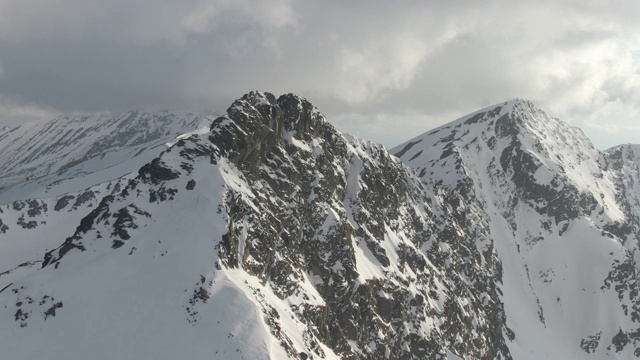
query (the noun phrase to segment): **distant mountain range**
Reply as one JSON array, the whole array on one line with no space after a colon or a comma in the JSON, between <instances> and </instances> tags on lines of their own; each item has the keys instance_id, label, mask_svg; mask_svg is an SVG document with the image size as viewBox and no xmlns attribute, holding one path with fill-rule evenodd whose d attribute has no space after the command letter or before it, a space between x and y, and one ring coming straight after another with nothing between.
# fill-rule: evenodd
<instances>
[{"instance_id":1,"label":"distant mountain range","mask_svg":"<svg viewBox=\"0 0 640 360\"><path fill-rule=\"evenodd\" d=\"M213 118L202 114L177 114L166 112L153 113L133 111L120 114L100 114L71 117L61 116L50 121L29 123L14 129L4 131L0 130L0 203L32 197L50 197L77 190L120 177L149 161L163 149L165 142L172 141L179 135L208 125Z\"/></svg>"},{"instance_id":2,"label":"distant mountain range","mask_svg":"<svg viewBox=\"0 0 640 360\"><path fill-rule=\"evenodd\" d=\"M310 102L296 95L252 92L235 101L224 116L136 112L57 119L0 132L0 354L10 359L204 359L627 359L640 357L640 169L640 145L626 145L599 152L579 130L553 118L526 100L513 100L481 110L419 136L389 151L381 145L339 133Z\"/></svg>"}]
</instances>

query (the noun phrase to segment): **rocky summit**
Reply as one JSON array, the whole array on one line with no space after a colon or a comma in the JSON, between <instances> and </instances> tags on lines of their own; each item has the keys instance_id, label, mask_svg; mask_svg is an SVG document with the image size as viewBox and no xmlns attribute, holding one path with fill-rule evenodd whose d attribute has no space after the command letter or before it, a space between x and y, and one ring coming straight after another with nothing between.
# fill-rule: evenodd
<instances>
[{"instance_id":1,"label":"rocky summit","mask_svg":"<svg viewBox=\"0 0 640 360\"><path fill-rule=\"evenodd\" d=\"M27 153L12 150L0 166L12 170L0 195L0 349L3 358L184 359L623 359L640 357L640 306L638 264L640 260L640 146L626 145L601 152L578 130L549 116L528 101L516 100L489 107L417 137L388 152L383 146L339 133L311 103L296 95L252 92L235 101L223 117L136 114L100 127L95 117L56 119L54 123L15 129L0 134L0 144L11 150L40 138L43 144ZM88 129L85 136L78 130L48 141L43 130L54 124L59 129ZM62 160L47 168L48 157ZM114 135L113 128L134 129Z\"/></svg>"}]
</instances>

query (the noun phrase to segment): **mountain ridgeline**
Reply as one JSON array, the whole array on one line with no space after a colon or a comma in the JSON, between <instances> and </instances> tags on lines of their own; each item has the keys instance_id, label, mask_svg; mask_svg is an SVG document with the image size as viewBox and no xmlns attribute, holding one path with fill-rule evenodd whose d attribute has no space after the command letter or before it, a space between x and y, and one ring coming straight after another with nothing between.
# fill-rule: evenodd
<instances>
[{"instance_id":1,"label":"mountain ridgeline","mask_svg":"<svg viewBox=\"0 0 640 360\"><path fill-rule=\"evenodd\" d=\"M10 358L92 358L357 359L623 359L640 356L640 303L638 277L640 226L640 147L626 145L600 153L581 132L542 112L527 101L515 100L479 111L411 140L388 152L383 146L339 133L310 102L297 96L252 92L235 101L222 117L207 120L208 126L196 131L195 120L182 121L186 132L162 151L144 145L147 163L122 165L118 176L99 183L66 182L69 192L46 198L16 200L0 205L0 322L1 353ZM101 173L113 163L97 162L87 155L72 165ZM14 130L1 135L8 144ZM39 167L38 176L50 176ZM82 178L93 179L87 170Z\"/></svg>"},{"instance_id":2,"label":"mountain ridgeline","mask_svg":"<svg viewBox=\"0 0 640 360\"><path fill-rule=\"evenodd\" d=\"M590 354L597 358L628 358L640 356L640 298L638 294L639 227L637 146L627 145L601 152L596 149L581 131L547 115L528 101L516 100L482 110L420 136L392 150L424 178L443 184L464 195L468 203L475 203L483 209L505 273L500 287L507 317L507 326L514 329L519 346L510 346L514 358L585 358ZM526 340L518 341L518 333L527 336ZM585 353L575 352L580 347Z\"/></svg>"},{"instance_id":3,"label":"mountain ridgeline","mask_svg":"<svg viewBox=\"0 0 640 360\"><path fill-rule=\"evenodd\" d=\"M131 111L126 113L116 114L105 113L92 115L60 116L49 121L29 123L10 130L0 127L0 204L35 197L53 197L76 190L77 184L87 187L115 179L131 172L133 167L139 167L156 156L167 141L171 141L183 133L192 131L209 123L210 116L203 114L176 114L165 111L152 113L137 111Z\"/></svg>"}]
</instances>

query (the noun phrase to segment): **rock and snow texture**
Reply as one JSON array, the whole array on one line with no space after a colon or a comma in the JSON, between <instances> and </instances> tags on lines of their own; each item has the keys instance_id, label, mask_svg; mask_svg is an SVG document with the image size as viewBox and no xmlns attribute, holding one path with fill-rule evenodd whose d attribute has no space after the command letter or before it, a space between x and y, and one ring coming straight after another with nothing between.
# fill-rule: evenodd
<instances>
[{"instance_id":1,"label":"rock and snow texture","mask_svg":"<svg viewBox=\"0 0 640 360\"><path fill-rule=\"evenodd\" d=\"M65 239L69 231L79 223L83 216L95 207L102 197L117 190L123 180L102 184L80 192L66 194L57 198L20 200L8 204L0 205L0 290L17 278L36 270L41 267L43 258L47 251L60 246L60 239Z\"/></svg>"},{"instance_id":2,"label":"rock and snow texture","mask_svg":"<svg viewBox=\"0 0 640 360\"><path fill-rule=\"evenodd\" d=\"M53 197L66 193L78 191L106 181L116 179L138 168L158 155L163 149L166 142L174 140L180 134L208 125L210 116L189 114L179 115L167 112L150 113L134 111L120 114L103 114L71 117L63 116L44 122L27 123L10 131L0 131L0 204L35 197Z\"/></svg>"},{"instance_id":3,"label":"rock and snow texture","mask_svg":"<svg viewBox=\"0 0 640 360\"><path fill-rule=\"evenodd\" d=\"M639 148L627 145L600 153L582 134L520 100L486 109L416 138L394 150L400 160L381 146L338 133L308 101L292 94L279 97L254 91L233 103L226 115L213 120L206 129L188 121L166 126L186 133L174 140L158 136L150 140L107 140L96 154L109 154L124 143L128 152L118 155L119 172L112 177L87 177L93 156L64 155L50 169L45 162L72 151L54 149L21 163L15 175L39 177L20 188L25 196L0 203L0 353L6 358L261 359L576 359L630 358L638 355L638 319ZM169 147L140 162L121 162L127 157L161 142ZM57 171L70 178L67 187L53 185L46 194L41 188ZM95 145L86 139L84 155Z\"/></svg>"},{"instance_id":4,"label":"rock and snow texture","mask_svg":"<svg viewBox=\"0 0 640 360\"><path fill-rule=\"evenodd\" d=\"M226 116L214 120L208 133L196 132L178 141L157 158L140 168L136 175L100 189L103 196L88 209L74 210L84 215L76 224L51 231L53 237L68 230L57 246L35 262L38 268L7 270L8 284L0 294L0 331L6 356L20 358L73 358L89 352L110 357L151 358L216 356L227 359L258 358L459 358L508 358L504 312L495 285L502 275L496 254L478 214L467 212L460 197L430 188L381 146L340 135L309 102L294 95L280 96L253 92L232 104ZM6 232L8 241L22 234L11 219ZM19 218L13 205L6 213ZM75 339L76 346L67 345L67 338Z\"/></svg>"},{"instance_id":5,"label":"rock and snow texture","mask_svg":"<svg viewBox=\"0 0 640 360\"><path fill-rule=\"evenodd\" d=\"M640 206L638 200L638 146L623 146L603 152L597 151L579 130L549 116L528 101L516 100L484 109L415 138L391 150L407 164L417 170L421 177L440 183L458 193L464 194L468 205L482 209L503 268L504 278L499 287L509 329L513 331L513 340L507 343L514 359L561 358L565 359L604 358L622 359L640 357L640 302L638 282L638 250Z\"/></svg>"}]
</instances>

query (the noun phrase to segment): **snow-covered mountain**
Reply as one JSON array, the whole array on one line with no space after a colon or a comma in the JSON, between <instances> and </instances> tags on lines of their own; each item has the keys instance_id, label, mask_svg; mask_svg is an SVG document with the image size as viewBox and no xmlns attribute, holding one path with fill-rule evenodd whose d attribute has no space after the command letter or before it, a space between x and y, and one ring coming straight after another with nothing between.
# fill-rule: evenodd
<instances>
[{"instance_id":1,"label":"snow-covered mountain","mask_svg":"<svg viewBox=\"0 0 640 360\"><path fill-rule=\"evenodd\" d=\"M640 357L640 298L638 294L639 227L638 146L624 146L600 153L579 130L551 117L527 101L516 100L484 109L415 138L391 150L425 179L433 180L465 196L467 203L482 209L504 271L503 281L500 285L508 327L516 334L508 346L515 359L561 358L566 359L599 358L625 358Z\"/></svg>"},{"instance_id":2,"label":"snow-covered mountain","mask_svg":"<svg viewBox=\"0 0 640 360\"><path fill-rule=\"evenodd\" d=\"M104 114L77 116L63 116L44 122L36 122L25 124L10 131L0 131L0 204L35 197L51 197L80 190L109 180L116 179L141 166L155 157L162 151L166 142L174 140L176 136L206 126L212 119L207 116L188 113L182 115L166 112L158 112L154 113L133 111L120 114Z\"/></svg>"},{"instance_id":3,"label":"snow-covered mountain","mask_svg":"<svg viewBox=\"0 0 640 360\"><path fill-rule=\"evenodd\" d=\"M259 359L623 359L640 356L638 277L639 146L623 146L599 153L579 131L551 118L526 101L515 101L483 110L407 142L389 153L383 146L341 134L306 100L289 93L278 98L268 93L253 92L234 102L227 112L204 129L189 132L143 163L118 161L120 174L88 182L84 169L70 192L36 190L29 201L29 186L22 186L25 196L0 206L0 352L6 358ZM25 156L19 166L47 179L67 163L86 169L95 157L67 156L55 170ZM93 154L109 153L124 143L131 149L139 146L133 138L125 141L111 140ZM171 142L161 137L143 143ZM84 150L96 146L87 138ZM72 184L77 173L66 171Z\"/></svg>"}]
</instances>

